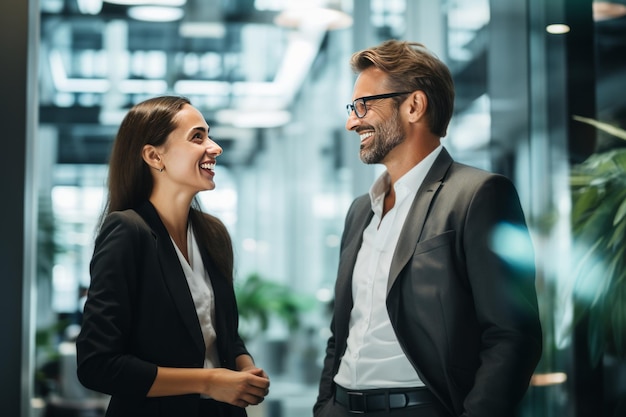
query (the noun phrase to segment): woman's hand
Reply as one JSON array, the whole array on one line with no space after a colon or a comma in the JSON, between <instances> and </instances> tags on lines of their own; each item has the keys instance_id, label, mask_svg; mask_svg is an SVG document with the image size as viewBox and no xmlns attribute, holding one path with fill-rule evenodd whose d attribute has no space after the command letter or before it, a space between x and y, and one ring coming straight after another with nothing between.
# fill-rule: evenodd
<instances>
[{"instance_id":1,"label":"woman's hand","mask_svg":"<svg viewBox=\"0 0 626 417\"><path fill-rule=\"evenodd\" d=\"M242 369L239 370L242 372L249 372L255 375L265 378L269 380L268 376L263 369L257 367L253 365L252 366L246 367Z\"/></svg>"},{"instance_id":2,"label":"woman's hand","mask_svg":"<svg viewBox=\"0 0 626 417\"><path fill-rule=\"evenodd\" d=\"M218 401L225 402L242 408L251 405L255 405L261 403L269 392L269 379L266 374L261 368L257 368L252 365L245 368L240 371L234 371L223 368L215 368L207 372L206 387L203 393Z\"/></svg>"},{"instance_id":3,"label":"woman's hand","mask_svg":"<svg viewBox=\"0 0 626 417\"><path fill-rule=\"evenodd\" d=\"M165 396L198 393L206 395L216 400L240 407L244 407L261 403L268 394L270 382L268 376L263 369L256 367L250 355L241 355L236 358L237 371L224 368L213 368L209 369L195 368L170 368L158 367L156 378L148 394L149 397Z\"/></svg>"}]
</instances>

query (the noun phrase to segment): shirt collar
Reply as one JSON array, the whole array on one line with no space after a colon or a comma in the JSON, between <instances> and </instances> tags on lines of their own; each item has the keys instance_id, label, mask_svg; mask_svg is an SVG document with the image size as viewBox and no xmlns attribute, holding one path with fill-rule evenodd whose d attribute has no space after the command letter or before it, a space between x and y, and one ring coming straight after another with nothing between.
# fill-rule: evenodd
<instances>
[{"instance_id":1,"label":"shirt collar","mask_svg":"<svg viewBox=\"0 0 626 417\"><path fill-rule=\"evenodd\" d=\"M410 170L406 173L393 185L396 192L396 202L398 203L408 195L415 195L423 182L428 172L431 168L435 160L443 148L441 144ZM370 188L369 193L372 209L377 215L380 215L384 198L391 184L391 180L388 172L386 169L375 181Z\"/></svg>"}]
</instances>

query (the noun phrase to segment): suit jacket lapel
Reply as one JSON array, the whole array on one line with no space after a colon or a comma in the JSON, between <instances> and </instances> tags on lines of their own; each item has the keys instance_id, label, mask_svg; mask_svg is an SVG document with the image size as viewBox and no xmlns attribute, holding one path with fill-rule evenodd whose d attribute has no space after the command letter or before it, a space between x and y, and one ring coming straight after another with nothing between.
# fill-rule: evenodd
<instances>
[{"instance_id":1,"label":"suit jacket lapel","mask_svg":"<svg viewBox=\"0 0 626 417\"><path fill-rule=\"evenodd\" d=\"M180 314L180 317L198 348L204 356L205 350L205 346L199 321L191 293L185 276L169 234L151 203L147 202L139 207L137 211L144 219L151 228L154 234L157 257L159 261L164 281L170 292L172 298Z\"/></svg>"},{"instance_id":2,"label":"suit jacket lapel","mask_svg":"<svg viewBox=\"0 0 626 417\"><path fill-rule=\"evenodd\" d=\"M445 175L453 161L446 149L444 148L435 161L425 178L414 199L400 234L399 238L391 264L387 290L389 292L398 276L401 271L413 255L416 246L420 239L424 224L428 216L432 202L443 183Z\"/></svg>"},{"instance_id":3,"label":"suit jacket lapel","mask_svg":"<svg viewBox=\"0 0 626 417\"><path fill-rule=\"evenodd\" d=\"M353 305L352 292L352 281L353 271L358 253L362 243L362 239L364 230L371 220L373 213L371 209L371 203L368 195L364 195L355 201L349 212L342 245L342 252L338 269L337 279L335 291L336 300L335 315L335 322L342 325L336 328L337 340L345 343L347 336L350 313Z\"/></svg>"}]
</instances>

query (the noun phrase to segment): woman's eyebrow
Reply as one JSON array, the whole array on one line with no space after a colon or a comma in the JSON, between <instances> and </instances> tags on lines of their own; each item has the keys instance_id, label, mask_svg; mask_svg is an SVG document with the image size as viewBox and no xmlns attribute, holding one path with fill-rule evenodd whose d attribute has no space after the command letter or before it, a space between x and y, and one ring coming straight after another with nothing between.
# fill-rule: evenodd
<instances>
[{"instance_id":1,"label":"woman's eyebrow","mask_svg":"<svg viewBox=\"0 0 626 417\"><path fill-rule=\"evenodd\" d=\"M211 128L201 127L203 126L199 126L197 127L193 127L191 130L191 132L199 131L203 133L208 133L210 129Z\"/></svg>"}]
</instances>

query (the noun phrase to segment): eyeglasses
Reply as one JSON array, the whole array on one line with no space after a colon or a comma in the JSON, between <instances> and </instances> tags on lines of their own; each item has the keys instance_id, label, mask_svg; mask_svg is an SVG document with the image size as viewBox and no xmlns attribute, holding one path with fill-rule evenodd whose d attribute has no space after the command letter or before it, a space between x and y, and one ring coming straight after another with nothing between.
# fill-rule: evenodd
<instances>
[{"instance_id":1,"label":"eyeglasses","mask_svg":"<svg viewBox=\"0 0 626 417\"><path fill-rule=\"evenodd\" d=\"M410 92L396 92L392 93L389 93L377 95L367 96L355 99L351 104L346 104L346 109L349 117L351 114L353 110L358 118L362 118L367 114L367 109L366 102L372 100L384 99L389 98L395 97L406 94L410 94Z\"/></svg>"}]
</instances>

